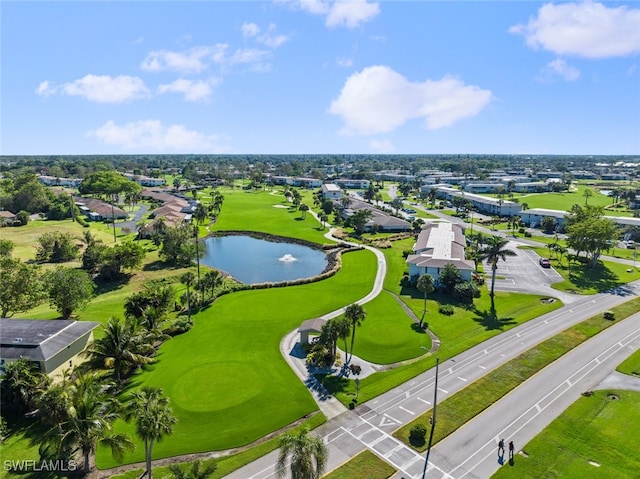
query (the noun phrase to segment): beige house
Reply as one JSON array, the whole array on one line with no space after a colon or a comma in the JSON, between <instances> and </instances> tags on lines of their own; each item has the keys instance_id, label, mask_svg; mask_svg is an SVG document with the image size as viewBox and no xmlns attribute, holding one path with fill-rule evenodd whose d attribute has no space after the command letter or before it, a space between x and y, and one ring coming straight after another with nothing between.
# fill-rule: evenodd
<instances>
[{"instance_id":1,"label":"beige house","mask_svg":"<svg viewBox=\"0 0 640 479\"><path fill-rule=\"evenodd\" d=\"M61 376L64 370L70 369L83 360L77 356L93 341L93 330L101 323L95 322L64 320L39 320L0 318L0 368L3 369L6 364L23 358L36 363L41 371L52 377Z\"/></svg>"}]
</instances>

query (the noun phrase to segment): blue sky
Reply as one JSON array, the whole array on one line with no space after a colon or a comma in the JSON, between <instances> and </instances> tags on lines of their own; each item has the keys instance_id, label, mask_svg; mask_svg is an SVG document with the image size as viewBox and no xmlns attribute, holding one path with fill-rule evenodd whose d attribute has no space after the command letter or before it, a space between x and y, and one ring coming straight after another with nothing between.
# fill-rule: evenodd
<instances>
[{"instance_id":1,"label":"blue sky","mask_svg":"<svg viewBox=\"0 0 640 479\"><path fill-rule=\"evenodd\" d=\"M1 2L1 95L0 154L101 154L174 153L286 154L345 153L443 154L452 153L540 154L640 154L640 3L481 1L323 1L319 0L233 1L35 2L10 0Z\"/></svg>"}]
</instances>

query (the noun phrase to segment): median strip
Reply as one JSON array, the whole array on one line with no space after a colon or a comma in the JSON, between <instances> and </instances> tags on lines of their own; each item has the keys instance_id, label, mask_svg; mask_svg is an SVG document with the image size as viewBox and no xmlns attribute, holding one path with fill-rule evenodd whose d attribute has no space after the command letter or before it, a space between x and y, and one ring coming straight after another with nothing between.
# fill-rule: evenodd
<instances>
[{"instance_id":1,"label":"median strip","mask_svg":"<svg viewBox=\"0 0 640 479\"><path fill-rule=\"evenodd\" d=\"M614 321L604 318L603 312L567 329L530 349L461 390L438 405L438 424L434 437L434 444L443 439L496 402L530 377L571 350L612 325ZM396 431L393 436L418 451L426 451L426 444L416 447L409 441L410 429L418 424L428 425L431 414L431 409ZM610 310L616 318L622 319L640 311L640 298L635 298Z\"/></svg>"}]
</instances>

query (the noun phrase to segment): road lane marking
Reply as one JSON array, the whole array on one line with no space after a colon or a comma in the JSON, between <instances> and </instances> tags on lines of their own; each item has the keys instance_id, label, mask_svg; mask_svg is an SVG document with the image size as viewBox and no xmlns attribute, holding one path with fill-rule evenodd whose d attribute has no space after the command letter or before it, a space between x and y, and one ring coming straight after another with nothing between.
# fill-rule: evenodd
<instances>
[{"instance_id":1,"label":"road lane marking","mask_svg":"<svg viewBox=\"0 0 640 479\"><path fill-rule=\"evenodd\" d=\"M399 409L401 409L406 412L414 416L415 416L415 413L407 409L402 406L399 406Z\"/></svg>"},{"instance_id":2,"label":"road lane marking","mask_svg":"<svg viewBox=\"0 0 640 479\"><path fill-rule=\"evenodd\" d=\"M468 380L459 376L457 378L462 381L464 382L468 382L466 381Z\"/></svg>"},{"instance_id":3,"label":"road lane marking","mask_svg":"<svg viewBox=\"0 0 640 479\"><path fill-rule=\"evenodd\" d=\"M432 404L428 401L419 397L417 397L418 400L428 405L430 405Z\"/></svg>"}]
</instances>

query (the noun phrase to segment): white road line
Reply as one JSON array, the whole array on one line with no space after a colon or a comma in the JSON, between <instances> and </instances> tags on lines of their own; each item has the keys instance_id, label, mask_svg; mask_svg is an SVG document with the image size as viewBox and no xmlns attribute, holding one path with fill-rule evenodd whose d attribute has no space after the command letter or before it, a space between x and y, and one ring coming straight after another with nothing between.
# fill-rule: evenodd
<instances>
[{"instance_id":1,"label":"white road line","mask_svg":"<svg viewBox=\"0 0 640 479\"><path fill-rule=\"evenodd\" d=\"M414 416L415 416L415 413L407 409L402 406L399 406L399 409L401 409L406 412Z\"/></svg>"},{"instance_id":2,"label":"white road line","mask_svg":"<svg viewBox=\"0 0 640 479\"><path fill-rule=\"evenodd\" d=\"M419 397L417 397L418 400L428 405L430 405L432 404L428 401Z\"/></svg>"},{"instance_id":3,"label":"white road line","mask_svg":"<svg viewBox=\"0 0 640 479\"><path fill-rule=\"evenodd\" d=\"M468 382L468 380L459 376L457 378L460 380L464 382Z\"/></svg>"},{"instance_id":4,"label":"white road line","mask_svg":"<svg viewBox=\"0 0 640 479\"><path fill-rule=\"evenodd\" d=\"M529 408L504 428L504 430L508 429L514 425L530 413L532 409L540 407L541 411L533 415L514 431L510 434L513 436L528 425L532 421L543 411L565 394L569 389L562 389L571 378L580 374L573 382L575 384L590 374L598 365L590 366L594 361L592 360L586 364L570 376L570 378L563 382L550 391L535 405ZM476 464L469 468L465 468L465 472L460 477L460 479L464 477L475 469L477 465L488 459L494 452L491 452L480 459ZM460 469L483 449L487 446L485 445L452 470L449 474L453 474L456 470ZM620 348L618 344L608 348L601 354L608 353L604 360L608 359L616 353ZM634 331L626 336L622 341L632 342L640 338L640 331ZM552 398L543 408L538 405L547 398Z\"/></svg>"},{"instance_id":5,"label":"white road line","mask_svg":"<svg viewBox=\"0 0 640 479\"><path fill-rule=\"evenodd\" d=\"M448 391L441 388L438 388L438 390L446 394L448 394Z\"/></svg>"},{"instance_id":6,"label":"white road line","mask_svg":"<svg viewBox=\"0 0 640 479\"><path fill-rule=\"evenodd\" d=\"M483 365L478 365L478 367L484 370L486 370L486 367L482 366Z\"/></svg>"}]
</instances>

